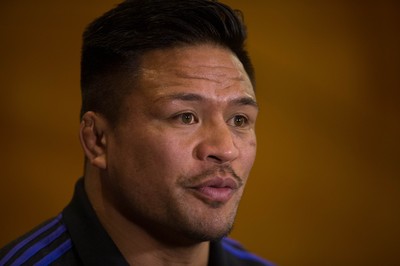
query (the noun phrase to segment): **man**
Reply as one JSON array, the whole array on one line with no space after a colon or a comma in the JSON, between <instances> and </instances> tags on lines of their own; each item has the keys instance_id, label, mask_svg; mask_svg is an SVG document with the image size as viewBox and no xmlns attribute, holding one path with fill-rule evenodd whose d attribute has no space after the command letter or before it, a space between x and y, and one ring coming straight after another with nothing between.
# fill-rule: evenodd
<instances>
[{"instance_id":1,"label":"man","mask_svg":"<svg viewBox=\"0 0 400 266\"><path fill-rule=\"evenodd\" d=\"M255 158L256 140L254 129L258 110L254 90L254 75L251 63L244 46L246 30L239 14L224 4L205 0L134 0L124 2L89 25L83 36L81 75L82 103L80 139L86 157L84 177L77 182L73 199L60 215L46 222L1 250L0 265L226 265L270 265L269 263L244 250L239 244L226 237L232 227L241 196Z\"/></svg>"}]
</instances>

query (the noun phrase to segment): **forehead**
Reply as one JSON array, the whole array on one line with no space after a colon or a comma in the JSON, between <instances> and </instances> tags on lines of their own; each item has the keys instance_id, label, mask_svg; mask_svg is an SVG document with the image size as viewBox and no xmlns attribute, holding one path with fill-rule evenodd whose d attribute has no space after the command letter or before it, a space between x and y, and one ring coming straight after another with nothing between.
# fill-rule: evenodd
<instances>
[{"instance_id":1,"label":"forehead","mask_svg":"<svg viewBox=\"0 0 400 266\"><path fill-rule=\"evenodd\" d=\"M235 86L243 90L248 94L254 95L251 83L247 74L238 58L229 50L215 45L214 45L198 45L194 46L186 46L152 51L143 55L141 62L141 70L139 75L139 79L147 88L153 86L174 87L174 85L190 84L195 83L199 85L206 84L208 89L212 86L221 89Z\"/></svg>"}]
</instances>

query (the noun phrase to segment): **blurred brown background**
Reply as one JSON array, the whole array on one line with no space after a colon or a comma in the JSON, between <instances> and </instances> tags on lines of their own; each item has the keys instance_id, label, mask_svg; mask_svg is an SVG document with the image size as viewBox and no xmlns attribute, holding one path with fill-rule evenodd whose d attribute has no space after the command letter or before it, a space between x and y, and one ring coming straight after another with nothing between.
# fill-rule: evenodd
<instances>
[{"instance_id":1,"label":"blurred brown background","mask_svg":"<svg viewBox=\"0 0 400 266\"><path fill-rule=\"evenodd\" d=\"M240 210L233 236L254 252L281 265L400 265L399 251L400 247L400 106L400 1L360 1L320 0L254 1L225 0L229 4L244 11L250 33L248 46L256 67L258 80L258 98L261 108L258 125L259 148L257 161ZM83 158L78 139L80 98L79 89L79 65L81 34L86 24L119 2L115 0L53 1L3 0L1 4L0 29L0 169L0 247L47 218L57 214L70 199L76 179L81 175Z\"/></svg>"}]
</instances>

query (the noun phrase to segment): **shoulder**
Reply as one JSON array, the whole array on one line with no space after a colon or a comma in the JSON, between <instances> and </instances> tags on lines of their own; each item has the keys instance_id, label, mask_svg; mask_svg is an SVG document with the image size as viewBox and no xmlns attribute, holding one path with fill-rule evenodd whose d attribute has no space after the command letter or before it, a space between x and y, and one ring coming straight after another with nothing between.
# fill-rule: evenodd
<instances>
[{"instance_id":1,"label":"shoulder","mask_svg":"<svg viewBox=\"0 0 400 266\"><path fill-rule=\"evenodd\" d=\"M62 221L62 216L61 215L46 221L29 232L0 249L0 265L22 265L20 264L29 265L49 265L68 253L72 248L72 242L67 232L67 228Z\"/></svg>"},{"instance_id":2,"label":"shoulder","mask_svg":"<svg viewBox=\"0 0 400 266\"><path fill-rule=\"evenodd\" d=\"M232 264L234 260L241 263L237 265L260 266L275 266L272 263L248 251L238 242L237 241L230 238L223 238L221 241L221 245L223 250L227 257L228 261L232 260Z\"/></svg>"}]
</instances>

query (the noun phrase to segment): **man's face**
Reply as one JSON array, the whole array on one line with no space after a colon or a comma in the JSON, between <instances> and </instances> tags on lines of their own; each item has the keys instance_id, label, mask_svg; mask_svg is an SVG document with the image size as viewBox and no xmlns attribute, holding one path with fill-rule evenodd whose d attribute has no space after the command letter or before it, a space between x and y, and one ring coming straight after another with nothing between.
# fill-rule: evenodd
<instances>
[{"instance_id":1,"label":"man's face","mask_svg":"<svg viewBox=\"0 0 400 266\"><path fill-rule=\"evenodd\" d=\"M200 45L153 51L145 54L141 62L142 70L135 82L132 92L125 100L122 107L123 117L107 140L107 188L111 193L114 207L134 223L139 224L148 231L165 238L178 237L186 241L205 241L222 237L230 231L243 190L255 158L256 148L255 123L258 110L253 89L248 77L240 62L229 50L209 45Z\"/></svg>"}]
</instances>

